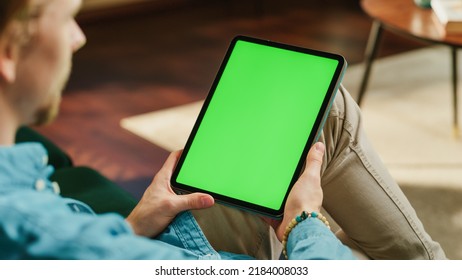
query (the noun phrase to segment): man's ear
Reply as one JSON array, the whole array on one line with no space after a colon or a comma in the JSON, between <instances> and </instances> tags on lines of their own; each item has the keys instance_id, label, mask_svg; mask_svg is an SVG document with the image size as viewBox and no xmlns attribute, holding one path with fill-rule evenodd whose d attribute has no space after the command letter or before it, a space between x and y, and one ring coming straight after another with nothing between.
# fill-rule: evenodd
<instances>
[{"instance_id":1,"label":"man's ear","mask_svg":"<svg viewBox=\"0 0 462 280\"><path fill-rule=\"evenodd\" d=\"M17 59L18 49L18 43L12 37L5 33L0 35L0 78L5 81L9 83L15 82L16 74Z\"/></svg>"}]
</instances>

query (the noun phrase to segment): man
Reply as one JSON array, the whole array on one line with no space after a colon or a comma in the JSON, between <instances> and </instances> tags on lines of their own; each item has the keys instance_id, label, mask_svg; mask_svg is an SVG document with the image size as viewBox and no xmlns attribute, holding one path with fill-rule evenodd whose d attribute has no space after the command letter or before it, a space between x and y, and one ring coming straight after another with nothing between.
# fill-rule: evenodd
<instances>
[{"instance_id":1,"label":"man","mask_svg":"<svg viewBox=\"0 0 462 280\"><path fill-rule=\"evenodd\" d=\"M243 237L237 229L225 236L219 233L226 223L242 215L224 207L213 207L214 201L211 196L198 193L178 197L170 190L169 179L180 152L172 153L147 190L139 203L126 220L116 214L94 215L88 206L78 201L63 198L58 195L59 187L47 179L53 170L47 166L45 149L37 144L14 145L14 135L19 126L26 124L43 124L51 121L56 115L62 91L69 74L72 54L85 44L85 37L74 19L82 0L2 0L0 7L0 235L0 258L127 259L185 259L248 258L248 256L216 251L225 248L237 248L229 251L261 257L257 252L263 244L260 240L269 240L268 227L259 217L245 214L240 227L253 226L256 230ZM284 241L286 255L290 258L352 258L351 251L340 243L331 232L314 214L306 215L320 210L324 190L325 201L323 206L339 224L352 243L360 248L370 258L413 258L432 259L445 257L441 247L428 236L409 203L368 145L360 127L359 111L346 91L341 89L326 123L322 138L326 145L318 143L309 152L306 169L290 193L282 222L270 222L279 241ZM239 245L243 239L250 239L257 247L250 250L240 250ZM211 208L194 212L196 219L186 210ZM213 216L225 217L230 213L235 217L213 220ZM324 186L321 191L320 172ZM296 216L298 221L288 226Z\"/></svg>"}]
</instances>

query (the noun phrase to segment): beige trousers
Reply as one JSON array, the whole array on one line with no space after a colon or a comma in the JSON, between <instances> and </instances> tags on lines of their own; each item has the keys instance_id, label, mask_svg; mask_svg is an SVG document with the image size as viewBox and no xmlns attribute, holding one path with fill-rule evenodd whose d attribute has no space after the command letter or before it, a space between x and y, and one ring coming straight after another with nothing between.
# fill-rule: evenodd
<instances>
[{"instance_id":1,"label":"beige trousers","mask_svg":"<svg viewBox=\"0 0 462 280\"><path fill-rule=\"evenodd\" d=\"M326 121L320 140L325 143L326 147L322 171L322 186L324 193L323 207L333 220L343 231L341 233L351 246L359 248L369 259L446 259L445 254L440 245L427 234L415 211L378 156L371 146L363 130L360 111L356 103L345 89L341 87ZM212 209L195 211L193 213L208 239L217 251L225 251L250 255L260 259L278 258L281 251L281 246L268 225L257 216L216 204Z\"/></svg>"}]
</instances>

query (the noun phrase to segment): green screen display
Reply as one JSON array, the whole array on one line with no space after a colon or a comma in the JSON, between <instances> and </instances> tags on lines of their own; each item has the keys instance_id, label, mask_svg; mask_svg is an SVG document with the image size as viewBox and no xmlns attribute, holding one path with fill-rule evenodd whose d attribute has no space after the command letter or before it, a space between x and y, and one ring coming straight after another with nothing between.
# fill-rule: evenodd
<instances>
[{"instance_id":1,"label":"green screen display","mask_svg":"<svg viewBox=\"0 0 462 280\"><path fill-rule=\"evenodd\" d=\"M204 107L199 125L197 123L191 139L185 150L174 185L178 183L211 193L274 210L280 210L297 169L333 79L338 71L339 60L332 58L241 40L237 40L222 68L221 76L216 81L211 93L208 106Z\"/></svg>"}]
</instances>

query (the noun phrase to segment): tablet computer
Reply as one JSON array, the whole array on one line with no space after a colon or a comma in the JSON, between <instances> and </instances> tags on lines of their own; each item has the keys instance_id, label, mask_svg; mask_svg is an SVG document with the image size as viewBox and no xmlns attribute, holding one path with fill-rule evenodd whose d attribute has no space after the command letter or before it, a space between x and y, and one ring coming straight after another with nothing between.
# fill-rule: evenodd
<instances>
[{"instance_id":1,"label":"tablet computer","mask_svg":"<svg viewBox=\"0 0 462 280\"><path fill-rule=\"evenodd\" d=\"M242 36L238 36L232 41L175 169L171 181L173 189L178 193L204 192L212 195L218 202L275 218L282 216L286 200L291 188L301 173L307 153L319 136L327 114L340 83L346 64L345 59L340 55Z\"/></svg>"}]
</instances>

